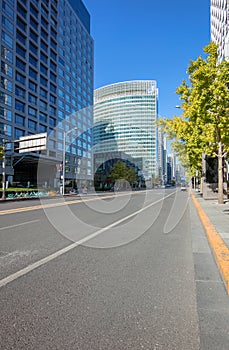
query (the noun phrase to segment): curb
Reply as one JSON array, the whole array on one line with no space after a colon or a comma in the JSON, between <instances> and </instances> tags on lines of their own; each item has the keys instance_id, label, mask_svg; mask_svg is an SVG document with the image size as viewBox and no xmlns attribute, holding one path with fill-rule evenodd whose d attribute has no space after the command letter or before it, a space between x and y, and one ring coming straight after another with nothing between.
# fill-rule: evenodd
<instances>
[{"instance_id":1,"label":"curb","mask_svg":"<svg viewBox=\"0 0 229 350\"><path fill-rule=\"evenodd\" d=\"M215 258L216 263L219 269L224 283L226 288L227 293L229 296L229 250L211 222L210 220L194 195L190 190L190 194L193 201L198 214L204 228L211 248Z\"/></svg>"}]
</instances>

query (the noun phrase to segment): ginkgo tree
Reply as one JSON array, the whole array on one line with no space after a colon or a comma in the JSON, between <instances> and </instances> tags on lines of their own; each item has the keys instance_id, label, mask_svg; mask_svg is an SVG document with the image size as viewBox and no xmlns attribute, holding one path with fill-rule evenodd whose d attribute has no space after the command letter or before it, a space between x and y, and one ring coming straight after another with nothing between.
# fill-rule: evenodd
<instances>
[{"instance_id":1,"label":"ginkgo tree","mask_svg":"<svg viewBox=\"0 0 229 350\"><path fill-rule=\"evenodd\" d=\"M225 60L219 62L218 55L218 47L215 43L211 42L204 48L205 57L199 56L196 61L191 60L187 70L189 82L183 81L181 85L177 88L176 93L180 95L181 105L180 107L183 111L181 116L177 116L172 119L168 119L160 120L159 123L167 134L169 138L173 139L173 143L174 149L186 165L188 165L190 173L194 173L195 169L201 169L202 153L212 156L218 157L218 204L224 203L223 180L223 160L228 157L229 143L229 62Z\"/></svg>"}]
</instances>

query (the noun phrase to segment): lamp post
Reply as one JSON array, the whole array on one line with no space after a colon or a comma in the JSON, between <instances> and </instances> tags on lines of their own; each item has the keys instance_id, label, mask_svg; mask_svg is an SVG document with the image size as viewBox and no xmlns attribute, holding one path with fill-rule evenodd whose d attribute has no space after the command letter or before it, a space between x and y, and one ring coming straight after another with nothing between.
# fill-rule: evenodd
<instances>
[{"instance_id":1,"label":"lamp post","mask_svg":"<svg viewBox=\"0 0 229 350\"><path fill-rule=\"evenodd\" d=\"M66 151L66 136L74 130L76 130L79 128L75 127L68 131L65 131L63 137L63 180L62 178L63 184L63 197L65 194L65 167L66 159L65 155Z\"/></svg>"}]
</instances>

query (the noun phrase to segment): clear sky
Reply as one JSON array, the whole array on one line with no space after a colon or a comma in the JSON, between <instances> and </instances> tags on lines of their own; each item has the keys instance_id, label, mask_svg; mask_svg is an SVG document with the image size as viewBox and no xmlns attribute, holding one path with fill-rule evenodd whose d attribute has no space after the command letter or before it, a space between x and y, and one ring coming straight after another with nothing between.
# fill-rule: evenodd
<instances>
[{"instance_id":1,"label":"clear sky","mask_svg":"<svg viewBox=\"0 0 229 350\"><path fill-rule=\"evenodd\" d=\"M191 59L195 60L199 55L203 55L203 47L210 42L210 0L83 0L91 16L91 34L94 40L95 50L95 88L122 81L143 79L156 80L159 91L159 115L169 118L180 112L174 107L179 104L179 97L175 92L177 87L181 84L182 80L188 78L186 71Z\"/></svg>"}]
</instances>

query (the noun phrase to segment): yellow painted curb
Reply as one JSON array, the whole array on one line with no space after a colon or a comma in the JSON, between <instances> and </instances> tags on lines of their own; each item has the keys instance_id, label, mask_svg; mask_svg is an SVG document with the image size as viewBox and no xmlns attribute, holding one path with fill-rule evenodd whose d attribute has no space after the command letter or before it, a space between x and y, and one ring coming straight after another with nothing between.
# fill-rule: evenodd
<instances>
[{"instance_id":1,"label":"yellow painted curb","mask_svg":"<svg viewBox=\"0 0 229 350\"><path fill-rule=\"evenodd\" d=\"M207 237L210 245L214 254L216 262L218 266L224 282L228 294L229 296L229 250L209 219L196 198L190 190L191 197L193 201L201 221L206 232Z\"/></svg>"}]
</instances>

